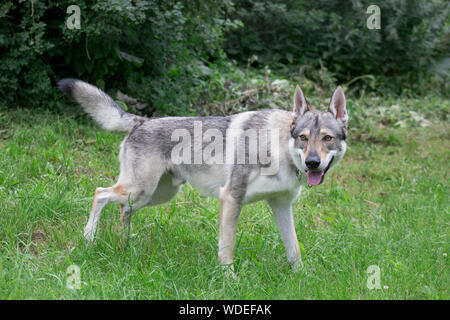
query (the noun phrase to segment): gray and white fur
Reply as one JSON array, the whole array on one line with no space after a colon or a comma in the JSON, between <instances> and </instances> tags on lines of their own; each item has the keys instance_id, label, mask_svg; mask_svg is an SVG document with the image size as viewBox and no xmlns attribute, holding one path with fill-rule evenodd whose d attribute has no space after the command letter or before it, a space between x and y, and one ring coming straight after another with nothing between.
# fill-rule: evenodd
<instances>
[{"instance_id":1,"label":"gray and white fur","mask_svg":"<svg viewBox=\"0 0 450 320\"><path fill-rule=\"evenodd\" d=\"M125 112L106 94L96 87L76 79L63 79L58 84L59 88L77 102L105 130L130 132L121 144L119 153L120 173L117 183L110 187L96 189L89 219L84 231L85 239L93 242L102 210L110 202L120 203L122 226L129 227L131 213L130 202L134 211L140 208L165 203L175 196L183 183L188 182L205 195L218 197L220 201L220 224L218 254L221 265L232 265L236 238L236 229L242 206L255 201L266 200L274 213L276 223L287 252L287 259L296 269L301 261L300 249L295 231L292 204L305 184L316 185L322 183L325 175L342 159L346 150L347 123L348 119L343 91L339 86L333 94L328 111L319 111L312 108L305 98L301 89L297 86L294 96L294 111L274 110L250 111L224 117L187 117L145 118ZM262 164L174 164L170 154L177 143L171 138L175 129L184 129L193 134L195 122L201 122L203 130L214 129L223 134L225 140L230 139L230 132L251 129L274 129L279 131L279 147L277 155L279 168L274 175L261 175ZM223 143L224 150L228 144Z\"/></svg>"}]
</instances>

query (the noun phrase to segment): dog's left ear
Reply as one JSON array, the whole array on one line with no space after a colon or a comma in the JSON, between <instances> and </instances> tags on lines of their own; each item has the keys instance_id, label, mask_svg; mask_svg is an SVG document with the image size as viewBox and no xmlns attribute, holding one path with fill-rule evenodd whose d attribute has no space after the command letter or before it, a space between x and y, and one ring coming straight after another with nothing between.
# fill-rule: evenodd
<instances>
[{"instance_id":1,"label":"dog's left ear","mask_svg":"<svg viewBox=\"0 0 450 320\"><path fill-rule=\"evenodd\" d=\"M332 97L330 103L328 111L332 113L336 118L336 119L341 120L347 126L348 116L346 108L346 102L344 94L342 89L339 85L334 92Z\"/></svg>"}]
</instances>

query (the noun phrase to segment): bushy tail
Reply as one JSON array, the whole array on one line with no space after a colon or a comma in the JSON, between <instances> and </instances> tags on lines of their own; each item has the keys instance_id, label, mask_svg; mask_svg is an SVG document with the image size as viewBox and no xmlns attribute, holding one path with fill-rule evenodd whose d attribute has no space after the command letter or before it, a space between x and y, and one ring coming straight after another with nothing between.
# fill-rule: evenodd
<instances>
[{"instance_id":1,"label":"bushy tail","mask_svg":"<svg viewBox=\"0 0 450 320\"><path fill-rule=\"evenodd\" d=\"M58 82L59 89L82 106L85 112L92 116L95 122L107 131L121 131L130 132L136 124L136 122L140 117L128 113L124 111L116 104L112 98L98 88L80 80L67 78L69 79L63 79Z\"/></svg>"}]
</instances>

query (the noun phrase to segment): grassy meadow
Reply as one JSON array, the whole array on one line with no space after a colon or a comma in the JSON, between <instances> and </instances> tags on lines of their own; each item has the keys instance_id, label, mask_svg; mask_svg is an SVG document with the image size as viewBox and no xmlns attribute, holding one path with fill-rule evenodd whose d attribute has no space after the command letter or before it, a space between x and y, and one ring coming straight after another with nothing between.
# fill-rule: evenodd
<instances>
[{"instance_id":1,"label":"grassy meadow","mask_svg":"<svg viewBox=\"0 0 450 320\"><path fill-rule=\"evenodd\" d=\"M204 197L187 184L169 204L139 210L133 215L131 233L127 236L120 229L118 204L109 204L102 213L96 244L86 247L82 232L87 221L95 188L111 186L119 173L118 156L119 144L125 135L101 130L88 117L70 113L57 114L40 110L0 108L0 299L449 299L449 189L450 132L447 117L450 102L439 98L403 99L364 98L357 100L349 99L348 108L351 119L348 151L342 163L318 187L306 188L295 204L295 224L303 256L304 268L295 273L287 263L283 245L268 205L262 202L245 206L239 220L235 258L236 279L226 278L217 260L218 219L219 201ZM74 264L80 267L81 289L67 289L67 268ZM380 266L381 289L367 289L367 268L372 265Z\"/></svg>"}]
</instances>

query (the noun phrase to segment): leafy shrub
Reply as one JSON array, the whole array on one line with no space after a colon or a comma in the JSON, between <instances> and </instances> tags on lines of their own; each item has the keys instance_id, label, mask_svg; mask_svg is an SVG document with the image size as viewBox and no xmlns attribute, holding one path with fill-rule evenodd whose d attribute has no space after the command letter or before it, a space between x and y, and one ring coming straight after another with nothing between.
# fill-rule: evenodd
<instances>
[{"instance_id":1,"label":"leafy shrub","mask_svg":"<svg viewBox=\"0 0 450 320\"><path fill-rule=\"evenodd\" d=\"M0 97L8 103L35 106L46 103L54 97L56 81L63 77L76 77L95 84L104 89L119 89L149 104L147 113L160 112L167 113L186 112L193 100L207 84L206 80L210 72L209 63L224 56L221 49L222 29L230 23L224 18L226 11L231 9L232 5L230 1L212 0L205 2L201 0L157 1L132 0L94 1L85 0L76 2L81 12L81 29L68 29L65 22L70 15L65 11L74 1L19 1L7 1L0 5Z\"/></svg>"},{"instance_id":2,"label":"leafy shrub","mask_svg":"<svg viewBox=\"0 0 450 320\"><path fill-rule=\"evenodd\" d=\"M448 79L450 64L449 54L450 50L449 33L449 20L450 6L447 1L407 0L391 0L376 2L381 10L381 30L371 30L366 27L368 2L357 0L348 1L330 0L283 0L279 1L263 0L241 0L231 18L243 21L244 28L234 29L226 34L225 50L229 55L245 63L252 56L257 56L259 62L281 67L285 65L297 66L308 65L315 69L322 68L328 69L338 82L347 82L357 77L370 74L378 77L381 90L396 90L401 93L406 84L412 84L413 89L424 92L423 84L424 76L428 81L430 73L437 75L443 87ZM358 83L371 78L362 77ZM375 84L369 80L370 85L375 89Z\"/></svg>"},{"instance_id":3,"label":"leafy shrub","mask_svg":"<svg viewBox=\"0 0 450 320\"><path fill-rule=\"evenodd\" d=\"M246 75L241 77L234 64L228 61L227 55L247 65L247 75L250 65L270 65L273 70L300 71L295 77L303 83L308 77L327 94L337 82L360 89L387 91L426 93L428 89L441 87L448 95L450 60L448 56L450 43L448 17L450 6L444 0L386 0L378 4L381 8L381 30L366 29L366 3L359 0L346 1L330 0L239 0L234 3L230 0L87 0L75 1L81 10L81 30L69 30L66 25L66 8L74 2L67 0L47 1L9 0L0 3L0 99L8 105L59 107L59 94L55 89L56 81L64 77L76 77L97 85L114 96L117 88L148 106L140 112L150 115L160 114L199 113L195 101L207 105L214 99L225 100L247 89L240 88L230 93L229 77L238 77L243 84L248 80ZM223 76L222 71L231 73Z\"/></svg>"}]
</instances>

